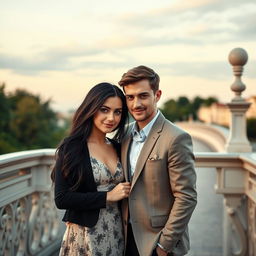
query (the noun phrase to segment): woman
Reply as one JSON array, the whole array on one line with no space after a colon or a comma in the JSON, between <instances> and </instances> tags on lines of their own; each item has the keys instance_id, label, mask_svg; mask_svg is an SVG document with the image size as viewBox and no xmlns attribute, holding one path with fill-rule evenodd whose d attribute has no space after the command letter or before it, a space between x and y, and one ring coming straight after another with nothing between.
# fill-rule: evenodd
<instances>
[{"instance_id":1,"label":"woman","mask_svg":"<svg viewBox=\"0 0 256 256\"><path fill-rule=\"evenodd\" d=\"M117 86L107 83L100 83L91 89L74 115L70 134L63 141L57 149L56 154L56 163L53 169L52 178L55 184L55 200L56 206L60 209L66 209L63 219L66 223L67 228L63 238L60 255L86 255L90 256L111 255L115 256L123 254L124 246L121 217L117 202L129 196L130 184L126 182L122 182L124 178L121 165L119 158L120 151L118 142L124 134L124 129L128 114L125 98L122 92ZM105 134L115 131L115 135L113 139L108 139Z\"/></svg>"}]
</instances>

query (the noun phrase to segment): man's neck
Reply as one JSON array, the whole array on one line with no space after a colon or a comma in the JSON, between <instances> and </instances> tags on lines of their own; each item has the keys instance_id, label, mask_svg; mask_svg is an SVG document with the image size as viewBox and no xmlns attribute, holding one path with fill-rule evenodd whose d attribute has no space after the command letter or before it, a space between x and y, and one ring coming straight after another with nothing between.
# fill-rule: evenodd
<instances>
[{"instance_id":1,"label":"man's neck","mask_svg":"<svg viewBox=\"0 0 256 256\"><path fill-rule=\"evenodd\" d=\"M139 122L140 121L136 121L137 126L139 131L143 129L145 127L154 119L158 112L158 111L157 109L153 116L149 117L147 120Z\"/></svg>"}]
</instances>

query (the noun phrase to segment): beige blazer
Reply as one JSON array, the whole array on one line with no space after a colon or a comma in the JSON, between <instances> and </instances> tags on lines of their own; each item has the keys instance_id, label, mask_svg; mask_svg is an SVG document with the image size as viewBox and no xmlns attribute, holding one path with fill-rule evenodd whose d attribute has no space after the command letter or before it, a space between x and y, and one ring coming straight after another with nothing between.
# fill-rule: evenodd
<instances>
[{"instance_id":1,"label":"beige blazer","mask_svg":"<svg viewBox=\"0 0 256 256\"><path fill-rule=\"evenodd\" d=\"M169 121L160 113L149 134L140 153L131 183L131 189L129 198L123 201L122 208L125 236L126 240L128 216L128 209L135 239L140 255L145 256L151 256L153 250L158 242L167 249L175 254L180 255L186 254L189 249L189 239L187 226L197 201L196 184L196 176L194 166L194 156L192 152L192 143L190 135L189 135ZM131 134L129 131L122 144L122 155L121 157L126 179L128 182L128 160L129 148L131 141Z\"/></svg>"}]
</instances>

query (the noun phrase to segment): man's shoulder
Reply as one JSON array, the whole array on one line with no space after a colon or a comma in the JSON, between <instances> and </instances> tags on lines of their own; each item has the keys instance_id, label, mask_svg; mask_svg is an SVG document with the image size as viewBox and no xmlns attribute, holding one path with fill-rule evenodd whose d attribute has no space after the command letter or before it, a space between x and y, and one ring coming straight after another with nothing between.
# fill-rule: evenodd
<instances>
[{"instance_id":1,"label":"man's shoulder","mask_svg":"<svg viewBox=\"0 0 256 256\"><path fill-rule=\"evenodd\" d=\"M179 136L183 134L188 134L187 132L180 127L170 121L166 119L165 119L163 128L163 132L165 133L169 133L173 136Z\"/></svg>"}]
</instances>

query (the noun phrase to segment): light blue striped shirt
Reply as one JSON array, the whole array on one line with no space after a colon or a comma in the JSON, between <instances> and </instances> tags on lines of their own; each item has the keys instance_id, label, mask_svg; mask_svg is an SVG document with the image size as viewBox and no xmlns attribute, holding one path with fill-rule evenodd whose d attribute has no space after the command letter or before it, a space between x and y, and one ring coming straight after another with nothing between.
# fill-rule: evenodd
<instances>
[{"instance_id":1,"label":"light blue striped shirt","mask_svg":"<svg viewBox=\"0 0 256 256\"><path fill-rule=\"evenodd\" d=\"M130 173L132 177L134 174L138 158L140 154L141 150L150 131L156 120L159 115L160 112L158 111L154 118L141 130L139 132L137 124L135 121L134 125L132 129L132 136L133 136L132 140L129 154L130 168Z\"/></svg>"}]
</instances>

